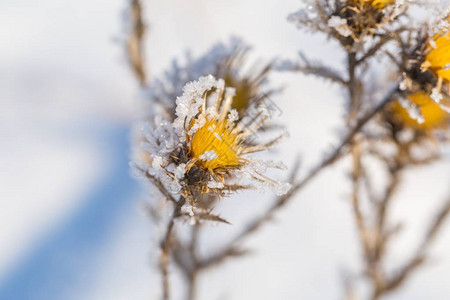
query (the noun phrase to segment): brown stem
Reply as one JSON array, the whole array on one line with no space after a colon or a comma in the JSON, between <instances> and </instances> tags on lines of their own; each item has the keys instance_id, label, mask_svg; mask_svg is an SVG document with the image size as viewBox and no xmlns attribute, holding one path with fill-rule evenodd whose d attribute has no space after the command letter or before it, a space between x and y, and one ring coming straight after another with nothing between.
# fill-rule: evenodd
<instances>
[{"instance_id":1,"label":"brown stem","mask_svg":"<svg viewBox=\"0 0 450 300\"><path fill-rule=\"evenodd\" d=\"M196 299L196 287L197 277L197 273L195 270L189 277L188 287L187 300L192 300Z\"/></svg>"},{"instance_id":2,"label":"brown stem","mask_svg":"<svg viewBox=\"0 0 450 300\"><path fill-rule=\"evenodd\" d=\"M187 300L194 300L196 296L196 290L197 276L200 270L198 263L197 253L198 239L199 241L200 224L196 223L193 227L191 233L191 239L190 243L189 252L192 269L187 273L188 279L188 289Z\"/></svg>"},{"instance_id":3,"label":"brown stem","mask_svg":"<svg viewBox=\"0 0 450 300\"><path fill-rule=\"evenodd\" d=\"M128 37L126 45L127 54L130 65L132 70L141 86L145 86L148 75L145 67L144 50L144 40L146 29L143 19L142 6L140 0L132 0L130 9L131 11L130 17L131 21L131 31Z\"/></svg>"},{"instance_id":4,"label":"brown stem","mask_svg":"<svg viewBox=\"0 0 450 300\"><path fill-rule=\"evenodd\" d=\"M357 63L356 54L357 53L351 52L347 54L347 60L348 66L347 64L348 72L348 83L349 101L350 111L349 115L349 119L352 120L356 114L357 110L360 105L361 100L358 96L357 91L357 81L355 76L356 74L356 67Z\"/></svg>"},{"instance_id":5,"label":"brown stem","mask_svg":"<svg viewBox=\"0 0 450 300\"><path fill-rule=\"evenodd\" d=\"M160 270L162 275L163 295L163 300L170 300L170 284L168 270L169 261L171 246L171 238L174 226L175 219L179 217L181 212L181 209L186 202L186 200L183 196L178 202L174 209L173 214L169 222L167 227L165 236L160 245L161 250L160 265Z\"/></svg>"}]
</instances>

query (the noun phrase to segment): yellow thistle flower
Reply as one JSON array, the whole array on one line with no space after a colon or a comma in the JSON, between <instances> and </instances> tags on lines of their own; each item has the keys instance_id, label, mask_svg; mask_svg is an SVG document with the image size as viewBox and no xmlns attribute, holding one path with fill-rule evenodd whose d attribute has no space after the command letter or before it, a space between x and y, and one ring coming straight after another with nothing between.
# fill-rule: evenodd
<instances>
[{"instance_id":1,"label":"yellow thistle flower","mask_svg":"<svg viewBox=\"0 0 450 300\"><path fill-rule=\"evenodd\" d=\"M255 132L268 120L269 116L262 111L258 111L256 115L240 122L237 111L232 108L235 91L234 89L224 89L224 81L218 81L216 104L215 102L214 106L207 106L208 91L204 92L202 105L190 115L194 116L187 122L184 114L178 115L176 122L182 118L184 122L183 126L190 160L187 164L187 170L194 166L201 168L220 176L223 171L227 171L244 165L248 160L242 157L243 155L263 150L280 139L278 138L267 144L252 146L247 146L246 139ZM212 76L203 78L208 78L215 81ZM180 98L177 102L181 103Z\"/></svg>"},{"instance_id":2,"label":"yellow thistle flower","mask_svg":"<svg viewBox=\"0 0 450 300\"><path fill-rule=\"evenodd\" d=\"M410 95L408 99L418 107L423 117L423 122L421 123L417 120L411 117L411 116L407 109L405 108L397 101L392 104L391 107L394 117L396 121L408 127L420 130L429 131L443 126L448 119L448 115L436 102L431 99L430 95L429 95L422 91Z\"/></svg>"},{"instance_id":3,"label":"yellow thistle flower","mask_svg":"<svg viewBox=\"0 0 450 300\"><path fill-rule=\"evenodd\" d=\"M211 118L200 128L192 136L188 136L187 139L192 139L190 144L189 151L192 157L195 161L199 161L201 166L210 170L216 170L219 168L236 167L242 164L243 162L239 155L241 154L242 140L241 135L235 129L227 125L225 120L220 120L213 118ZM210 159L204 159L208 154L211 155Z\"/></svg>"}]
</instances>

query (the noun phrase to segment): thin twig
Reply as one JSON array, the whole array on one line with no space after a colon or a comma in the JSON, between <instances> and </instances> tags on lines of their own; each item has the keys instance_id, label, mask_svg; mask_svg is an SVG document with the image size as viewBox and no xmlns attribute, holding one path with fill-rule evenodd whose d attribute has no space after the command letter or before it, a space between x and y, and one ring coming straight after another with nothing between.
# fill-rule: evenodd
<instances>
[{"instance_id":1,"label":"thin twig","mask_svg":"<svg viewBox=\"0 0 450 300\"><path fill-rule=\"evenodd\" d=\"M392 291L397 288L419 267L425 262L427 256L427 252L429 248L430 248L439 232L441 231L445 222L448 218L450 213L450 198L444 204L442 208L440 208L435 218L424 237L418 249L415 254L394 276L388 280L386 285L383 290L379 294L385 294Z\"/></svg>"},{"instance_id":2,"label":"thin twig","mask_svg":"<svg viewBox=\"0 0 450 300\"><path fill-rule=\"evenodd\" d=\"M367 51L361 58L357 59L356 64L359 64L365 61L369 58L375 55L385 44L391 40L393 38L387 35L384 35L379 37L380 38L378 42Z\"/></svg>"},{"instance_id":3,"label":"thin twig","mask_svg":"<svg viewBox=\"0 0 450 300\"><path fill-rule=\"evenodd\" d=\"M144 40L146 29L143 19L142 5L140 0L132 0L130 9L131 29L126 45L127 54L130 65L138 81L141 86L145 86L148 78L148 73L145 66L144 52Z\"/></svg>"},{"instance_id":4,"label":"thin twig","mask_svg":"<svg viewBox=\"0 0 450 300\"><path fill-rule=\"evenodd\" d=\"M161 250L160 265L160 270L162 275L163 295L163 300L168 300L170 296L170 289L168 269L171 246L171 239L174 226L175 222L175 219L179 217L181 212L181 209L186 202L186 200L183 196L178 202L174 209L173 214L167 226L166 232L165 236L160 245Z\"/></svg>"},{"instance_id":5,"label":"thin twig","mask_svg":"<svg viewBox=\"0 0 450 300\"><path fill-rule=\"evenodd\" d=\"M147 179L155 186L164 197L175 205L177 205L179 201L176 200L167 190L164 186L161 181L154 176L148 173L148 172L141 168L137 166L136 167L140 172L144 174Z\"/></svg>"},{"instance_id":6,"label":"thin twig","mask_svg":"<svg viewBox=\"0 0 450 300\"><path fill-rule=\"evenodd\" d=\"M201 224L197 222L194 226L192 226L190 243L189 252L191 263L193 267L188 274L188 287L187 300L195 300L196 290L197 276L200 270L198 266L197 247L198 246L199 234Z\"/></svg>"},{"instance_id":7,"label":"thin twig","mask_svg":"<svg viewBox=\"0 0 450 300\"><path fill-rule=\"evenodd\" d=\"M302 64L298 64L293 66L283 67L280 68L286 71L295 71L304 73L306 75L314 75L331 81L346 86L347 82L338 71L333 69L328 66L324 66L320 63L316 61L311 62L301 51L299 55L303 62Z\"/></svg>"}]
</instances>

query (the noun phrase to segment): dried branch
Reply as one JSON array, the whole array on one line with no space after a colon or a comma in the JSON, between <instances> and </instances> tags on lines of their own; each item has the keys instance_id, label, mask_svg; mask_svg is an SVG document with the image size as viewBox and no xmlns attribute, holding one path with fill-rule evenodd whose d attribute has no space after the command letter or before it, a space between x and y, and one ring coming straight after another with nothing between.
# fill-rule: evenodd
<instances>
[{"instance_id":1,"label":"dried branch","mask_svg":"<svg viewBox=\"0 0 450 300\"><path fill-rule=\"evenodd\" d=\"M390 36L382 35L384 36L380 36L380 40L365 53L361 58L357 59L356 63L357 65L365 61L369 58L373 56L388 42L392 39Z\"/></svg>"},{"instance_id":2,"label":"dried branch","mask_svg":"<svg viewBox=\"0 0 450 300\"><path fill-rule=\"evenodd\" d=\"M369 58L373 56L380 51L382 47L388 43L390 41L394 39L397 40L401 33L405 31L407 29L404 27L400 27L394 32L392 32L388 34L378 35L379 39L377 43L370 48L361 58L357 59L356 65L357 63L357 65L363 62Z\"/></svg>"},{"instance_id":3,"label":"dried branch","mask_svg":"<svg viewBox=\"0 0 450 300\"><path fill-rule=\"evenodd\" d=\"M449 216L450 212L450 199L448 199L444 204L443 206L438 212L433 222L429 228L426 235L425 236L423 241L421 244L419 252L425 252L427 249L431 244L441 229L443 225Z\"/></svg>"},{"instance_id":4,"label":"dried branch","mask_svg":"<svg viewBox=\"0 0 450 300\"><path fill-rule=\"evenodd\" d=\"M160 270L162 275L163 295L163 300L168 300L170 296L170 284L168 270L169 260L171 249L171 242L172 236L175 220L177 218L181 215L181 209L186 202L186 200L183 196L178 202L173 211L173 214L167 226L166 233L164 238L161 242L160 247L161 251L160 262Z\"/></svg>"},{"instance_id":5,"label":"dried branch","mask_svg":"<svg viewBox=\"0 0 450 300\"><path fill-rule=\"evenodd\" d=\"M128 60L132 70L141 86L145 86L148 75L145 66L144 43L144 39L146 31L146 27L143 20L142 4L141 4L140 0L132 0L130 9L131 29L126 44L126 48Z\"/></svg>"},{"instance_id":6,"label":"dried branch","mask_svg":"<svg viewBox=\"0 0 450 300\"><path fill-rule=\"evenodd\" d=\"M176 200L167 190L159 179L150 174L145 170L139 167L140 166L135 166L141 173L145 175L145 176L159 191L164 197L175 205L177 205L179 201Z\"/></svg>"},{"instance_id":7,"label":"dried branch","mask_svg":"<svg viewBox=\"0 0 450 300\"><path fill-rule=\"evenodd\" d=\"M207 221L218 222L231 225L231 223L225 219L216 214L212 214L211 210L209 210L205 212L198 212L193 216L186 212L182 212L181 215L184 216L189 217L193 217L198 221Z\"/></svg>"},{"instance_id":8,"label":"dried branch","mask_svg":"<svg viewBox=\"0 0 450 300\"><path fill-rule=\"evenodd\" d=\"M395 168L391 170L391 178L387 188L383 197L381 200L374 204L376 207L375 211L377 216L376 227L375 232L377 233L376 238L374 253L374 260L378 261L382 258L385 250L388 238L386 235L386 221L388 209L394 194L398 187L400 183L401 179L401 175L402 165L400 164L396 164Z\"/></svg>"},{"instance_id":9,"label":"dried branch","mask_svg":"<svg viewBox=\"0 0 450 300\"><path fill-rule=\"evenodd\" d=\"M198 267L203 270L206 269L211 268L224 262L226 259L234 257L241 257L250 253L250 251L245 249L241 249L237 247L228 247L224 250L226 251L221 251L218 253L208 258L204 259L200 261Z\"/></svg>"},{"instance_id":10,"label":"dried branch","mask_svg":"<svg viewBox=\"0 0 450 300\"><path fill-rule=\"evenodd\" d=\"M199 262L198 261L197 249L199 237L200 228L201 224L197 222L192 228L191 233L190 245L189 250L190 259L192 263L192 268L190 272L186 274L188 278L188 289L187 300L194 300L196 293L196 288L197 276L200 270L201 270L198 266Z\"/></svg>"},{"instance_id":11,"label":"dried branch","mask_svg":"<svg viewBox=\"0 0 450 300\"><path fill-rule=\"evenodd\" d=\"M448 217L450 213L450 199L449 199L438 212L427 232L424 237L418 249L413 257L401 268L395 274L395 275L388 279L386 279L386 283L380 288L374 291L373 299L377 299L386 294L396 289L402 285L414 272L418 268L426 261L428 248L429 249L436 237L443 227L443 225Z\"/></svg>"},{"instance_id":12,"label":"dried branch","mask_svg":"<svg viewBox=\"0 0 450 300\"><path fill-rule=\"evenodd\" d=\"M397 270L393 275L389 276L385 271L382 264L386 255L385 251L391 237L399 230L399 226L389 228L386 224L386 220L391 202L394 194L401 181L401 175L406 167L415 165L414 161L409 159L409 155L406 149L410 144L397 144L398 150L394 158L387 156L377 156L388 168L391 177L382 197L375 201L371 198L371 208L367 211L367 215L363 214L360 209L360 201L358 197L358 182L361 177L367 176L367 173L361 169L360 158L361 153L355 154L358 147L354 145L352 153L354 153L353 182L354 187L353 202L353 207L355 222L357 226L360 242L364 253L363 257L366 268L365 273L370 280L372 287L372 292L371 299L376 300L398 288L426 261L427 250L440 230L450 211L450 200L440 209L438 214L413 257L402 267ZM365 220L373 220L375 224L368 226ZM373 151L368 151L369 154L373 154Z\"/></svg>"},{"instance_id":13,"label":"dried branch","mask_svg":"<svg viewBox=\"0 0 450 300\"><path fill-rule=\"evenodd\" d=\"M355 145L352 150L352 159L353 165L351 177L352 179L352 200L351 202L352 206L352 210L355 221L359 239L363 249L364 257L370 270L371 260L371 248L367 226L365 223L365 219L361 210L360 203L360 180L364 173L363 168L361 162L361 145Z\"/></svg>"},{"instance_id":14,"label":"dried branch","mask_svg":"<svg viewBox=\"0 0 450 300\"><path fill-rule=\"evenodd\" d=\"M287 71L295 71L304 73L306 75L314 75L331 81L346 86L347 82L338 71L331 68L332 67L322 65L320 62L315 61L311 61L300 51L299 55L303 62L303 63L295 65L289 64L291 63L283 64L278 68Z\"/></svg>"},{"instance_id":15,"label":"dried branch","mask_svg":"<svg viewBox=\"0 0 450 300\"><path fill-rule=\"evenodd\" d=\"M264 224L273 219L273 217L279 209L283 207L305 186L323 170L327 167L331 165L344 155L347 149L353 142L354 138L370 120L390 102L394 99L395 95L400 92L397 87L393 89L383 98L381 102L357 121L355 126L350 130L337 148L318 165L314 168L301 180L294 183L289 192L282 196L277 197L273 203L263 214L257 217L246 226L232 241L228 247L222 250L213 257L222 260L230 254L234 254L236 249L235 246L245 238L255 232Z\"/></svg>"}]
</instances>

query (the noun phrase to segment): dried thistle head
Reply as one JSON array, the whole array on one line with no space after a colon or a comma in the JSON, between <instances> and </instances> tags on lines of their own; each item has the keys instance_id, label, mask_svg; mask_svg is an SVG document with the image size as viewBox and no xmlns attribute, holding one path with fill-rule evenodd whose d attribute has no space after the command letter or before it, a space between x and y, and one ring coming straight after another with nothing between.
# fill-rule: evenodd
<instances>
[{"instance_id":1,"label":"dried thistle head","mask_svg":"<svg viewBox=\"0 0 450 300\"><path fill-rule=\"evenodd\" d=\"M210 49L203 55L197 58L192 58L189 54L186 58L187 62L182 66L176 59L172 64L172 68L166 71L164 80L155 80L147 87L149 102L149 111L154 109L154 104L159 102L165 111L167 117L171 119L175 119L175 98L180 95L185 84L207 74L211 74L217 78L224 78L226 86L233 86L237 92L232 107L236 109L243 115L244 110L252 104L259 102L269 95L273 94L274 90L269 88L263 92L263 87L267 82L267 77L271 69L271 63L258 68L254 67L247 70L248 62L248 55L250 51L250 47L241 40L233 38L226 44L221 43L217 44Z\"/></svg>"},{"instance_id":2,"label":"dried thistle head","mask_svg":"<svg viewBox=\"0 0 450 300\"><path fill-rule=\"evenodd\" d=\"M362 43L367 37L371 37L377 34L386 34L385 29L384 31L386 25L392 24L401 13L400 6L395 4L395 0L349 0L347 1L336 1L336 8L331 17L330 20L339 18L342 25L336 26L334 25L337 23L329 21L328 25L333 28L340 35L339 39L343 45L350 49L356 43Z\"/></svg>"},{"instance_id":3,"label":"dried thistle head","mask_svg":"<svg viewBox=\"0 0 450 300\"><path fill-rule=\"evenodd\" d=\"M268 178L264 174L267 168L274 168L285 169L284 164L260 161L249 158L249 154L264 150L281 140L280 136L266 143L255 143L254 134L270 117L264 106L255 106L254 114L239 118L238 111L232 108L235 92L234 88L226 88L224 80L217 80L211 75L186 84L183 90L183 95L176 99L176 119L172 122L158 118L153 126L149 126L143 131L146 141L143 145L143 149L151 155L151 165L141 165L140 169L156 177L172 192L185 198L194 206L198 200L207 195L224 196L235 190L253 188L263 185L270 187L278 194L286 193L290 185ZM251 179L251 182L245 182L245 178Z\"/></svg>"},{"instance_id":4,"label":"dried thistle head","mask_svg":"<svg viewBox=\"0 0 450 300\"><path fill-rule=\"evenodd\" d=\"M343 46L349 50L354 51L361 49L365 41L373 36L388 35L391 30L395 30L395 27L390 26L405 12L407 7L403 2L392 0L346 0L340 1L317 0L305 8L289 16L289 20L303 27L309 28L313 31L321 31L331 36L339 41Z\"/></svg>"},{"instance_id":5,"label":"dried thistle head","mask_svg":"<svg viewBox=\"0 0 450 300\"><path fill-rule=\"evenodd\" d=\"M224 79L226 86L231 86L235 88L235 96L232 104L232 108L245 115L245 111L250 105L261 102L264 98L274 93L273 88L265 92L262 91L262 85L267 81L267 77L273 67L270 63L258 68L254 67L248 72L242 72L241 67L246 64L249 48L240 47L223 62L219 66L215 75L216 77Z\"/></svg>"}]
</instances>

